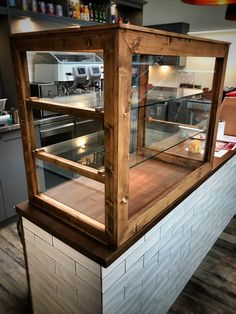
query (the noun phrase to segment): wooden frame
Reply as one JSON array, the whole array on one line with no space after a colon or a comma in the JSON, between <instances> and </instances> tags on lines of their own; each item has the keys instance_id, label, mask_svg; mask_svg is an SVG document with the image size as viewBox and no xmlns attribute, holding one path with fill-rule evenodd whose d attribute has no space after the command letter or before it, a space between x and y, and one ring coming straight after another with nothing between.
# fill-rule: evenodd
<instances>
[{"instance_id":1,"label":"wooden frame","mask_svg":"<svg viewBox=\"0 0 236 314\"><path fill-rule=\"evenodd\" d=\"M140 27L122 24L107 25L65 29L31 33L24 33L12 35L11 40L12 53L15 70L19 110L29 197L29 201L39 206L44 210L75 226L96 239L113 247L119 246L136 234L208 173L212 168L215 140L227 58L228 48L228 43L198 38ZM153 202L145 212L129 220L128 215L129 193L129 149L130 116L131 74L132 54L151 54L155 55L212 57L216 58L214 79L212 90L212 106L206 152L203 163L193 162L191 166L199 166L166 196L162 199ZM37 99L30 98L27 68L26 51L38 51L90 51L103 50L104 56L105 85L104 94L104 113L87 110L81 110L75 107L61 104L57 105ZM97 119L104 119L105 145L105 177L103 171L92 171L75 163L61 159L36 149L34 134L34 125L32 113L32 107L40 108ZM105 184L105 225L99 223L85 215L76 212L64 205L40 193L38 186L34 158L45 160L64 168L69 169ZM140 89L140 93L145 94L145 85L147 81L144 75ZM139 122L141 130L141 120L146 119L144 109L139 116ZM142 141L143 132L139 131L138 142L140 148ZM166 158L164 152L161 158Z\"/></svg>"}]
</instances>

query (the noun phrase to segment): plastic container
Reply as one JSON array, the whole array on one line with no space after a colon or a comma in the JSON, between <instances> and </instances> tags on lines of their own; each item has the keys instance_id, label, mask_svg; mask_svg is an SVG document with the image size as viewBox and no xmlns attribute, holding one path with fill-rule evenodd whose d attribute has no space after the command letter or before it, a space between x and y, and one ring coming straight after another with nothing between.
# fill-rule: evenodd
<instances>
[{"instance_id":1,"label":"plastic container","mask_svg":"<svg viewBox=\"0 0 236 314\"><path fill-rule=\"evenodd\" d=\"M0 112L4 111L5 107L5 104L7 99L0 99Z\"/></svg>"}]
</instances>

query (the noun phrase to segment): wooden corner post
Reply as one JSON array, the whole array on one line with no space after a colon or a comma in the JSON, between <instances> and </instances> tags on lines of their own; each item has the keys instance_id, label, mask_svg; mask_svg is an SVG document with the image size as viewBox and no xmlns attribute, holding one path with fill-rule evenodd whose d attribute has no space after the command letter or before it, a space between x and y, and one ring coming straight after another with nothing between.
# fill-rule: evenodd
<instances>
[{"instance_id":1,"label":"wooden corner post","mask_svg":"<svg viewBox=\"0 0 236 314\"><path fill-rule=\"evenodd\" d=\"M27 108L26 101L30 94L29 89L29 80L27 64L27 57L25 51L19 51L19 49L16 49L12 40L11 45L12 57L15 74L16 83L18 98L18 105L22 138L23 151L24 155L27 184L29 199L33 199L34 195L38 193L38 187L35 166L32 157L32 150L35 149L35 139L33 127L33 120L32 111Z\"/></svg>"},{"instance_id":2,"label":"wooden corner post","mask_svg":"<svg viewBox=\"0 0 236 314\"><path fill-rule=\"evenodd\" d=\"M114 41L106 43L104 54L104 74L105 78L104 91L104 119L105 141L105 219L106 231L110 244L115 247L121 243L124 232L128 227L129 180L129 156L130 112L131 78L132 54L123 36L121 29L114 29Z\"/></svg>"}]
</instances>

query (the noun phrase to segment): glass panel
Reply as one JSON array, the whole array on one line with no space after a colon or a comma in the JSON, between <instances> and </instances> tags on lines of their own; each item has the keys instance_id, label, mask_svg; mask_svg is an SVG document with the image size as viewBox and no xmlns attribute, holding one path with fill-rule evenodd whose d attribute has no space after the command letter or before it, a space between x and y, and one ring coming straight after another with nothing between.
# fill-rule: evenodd
<instances>
[{"instance_id":1,"label":"glass panel","mask_svg":"<svg viewBox=\"0 0 236 314\"><path fill-rule=\"evenodd\" d=\"M84 138L80 140L77 140L79 137L88 135L93 133L102 131L103 135L103 121L91 119L87 119L76 116L61 114L56 114L50 111L47 111L47 116L40 118L35 118L35 128L36 144L36 148L44 147L46 151L57 154L61 150L70 151L72 146L74 151L78 147L80 142L93 141L91 145L95 145L95 147L103 145L103 136L99 132L97 136L90 137L90 139ZM71 156L71 160L73 160Z\"/></svg>"},{"instance_id":2,"label":"glass panel","mask_svg":"<svg viewBox=\"0 0 236 314\"><path fill-rule=\"evenodd\" d=\"M83 165L86 165L95 169L100 169L104 167L104 131L100 131L83 136L71 139L67 141L58 143L51 145L43 147L46 152L54 155L68 159L72 161L75 161Z\"/></svg>"},{"instance_id":3,"label":"glass panel","mask_svg":"<svg viewBox=\"0 0 236 314\"><path fill-rule=\"evenodd\" d=\"M29 78L31 85L31 96L35 96L57 103L74 104L79 107L92 109L98 107L103 107L103 84L104 78L103 55L103 51L100 50L95 52L69 52L47 51L28 51L27 54Z\"/></svg>"},{"instance_id":4,"label":"glass panel","mask_svg":"<svg viewBox=\"0 0 236 314\"><path fill-rule=\"evenodd\" d=\"M204 141L206 137L208 126L211 107L210 91L214 72L214 64L215 58L178 57L145 55L134 55L132 63L132 90L130 152L130 167L134 166L138 163L155 156L183 142L181 154L185 155L189 153L200 154L190 157L199 160L204 160Z\"/></svg>"},{"instance_id":5,"label":"glass panel","mask_svg":"<svg viewBox=\"0 0 236 314\"><path fill-rule=\"evenodd\" d=\"M62 204L71 208L101 223L105 222L105 213L104 184L99 182L103 179L104 159L105 154L104 147L103 114L103 60L103 55L101 51L88 53L84 52L44 52L27 52L28 68L30 80L31 96L35 96L43 109L46 102L58 105L58 112L47 110L33 110L35 122L36 152L37 177L39 186L39 192L59 202L58 207ZM66 114L61 103L73 108L100 112L93 118L80 117L79 111L75 111L76 115ZM48 156L47 162L43 161L44 155ZM78 164L70 164L70 161Z\"/></svg>"},{"instance_id":6,"label":"glass panel","mask_svg":"<svg viewBox=\"0 0 236 314\"><path fill-rule=\"evenodd\" d=\"M73 209L101 223L105 224L104 197L104 184L79 175L67 170L65 170L49 163L36 159L37 171L40 192L56 201Z\"/></svg>"},{"instance_id":7,"label":"glass panel","mask_svg":"<svg viewBox=\"0 0 236 314\"><path fill-rule=\"evenodd\" d=\"M146 210L147 206L151 206L152 200L164 197L167 192L203 163L205 156L206 140L211 109L211 93L214 71L215 58L205 58L151 55L133 55L132 68L131 108L130 157L130 177L129 218L134 217L140 209Z\"/></svg>"}]
</instances>

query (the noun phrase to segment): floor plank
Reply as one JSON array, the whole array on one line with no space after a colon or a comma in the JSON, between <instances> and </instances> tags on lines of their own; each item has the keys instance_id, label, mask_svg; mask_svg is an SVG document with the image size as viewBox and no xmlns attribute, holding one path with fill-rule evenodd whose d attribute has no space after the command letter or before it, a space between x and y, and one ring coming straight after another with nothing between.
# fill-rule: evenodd
<instances>
[{"instance_id":1,"label":"floor plank","mask_svg":"<svg viewBox=\"0 0 236 314\"><path fill-rule=\"evenodd\" d=\"M12 222L7 226L0 227L0 314L25 314L29 313L27 301L27 284L26 277L25 264L23 254L23 248L18 236L16 222Z\"/></svg>"}]
</instances>

